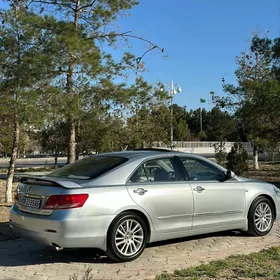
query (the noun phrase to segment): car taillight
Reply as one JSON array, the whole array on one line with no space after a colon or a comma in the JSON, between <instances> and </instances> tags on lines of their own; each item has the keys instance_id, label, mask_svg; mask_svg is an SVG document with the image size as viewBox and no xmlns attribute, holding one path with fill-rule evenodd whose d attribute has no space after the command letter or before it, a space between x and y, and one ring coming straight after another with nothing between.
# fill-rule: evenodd
<instances>
[{"instance_id":1,"label":"car taillight","mask_svg":"<svg viewBox=\"0 0 280 280\"><path fill-rule=\"evenodd\" d=\"M45 203L42 209L58 209L56 210L63 209L78 208L82 207L88 198L88 194L69 194L65 195L51 195Z\"/></svg>"}]
</instances>

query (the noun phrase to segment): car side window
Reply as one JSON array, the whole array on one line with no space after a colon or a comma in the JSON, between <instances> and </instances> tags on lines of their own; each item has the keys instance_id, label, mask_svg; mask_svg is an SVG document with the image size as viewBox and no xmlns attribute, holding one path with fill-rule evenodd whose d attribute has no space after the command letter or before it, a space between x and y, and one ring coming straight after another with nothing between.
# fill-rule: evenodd
<instances>
[{"instance_id":1,"label":"car side window","mask_svg":"<svg viewBox=\"0 0 280 280\"><path fill-rule=\"evenodd\" d=\"M181 160L186 170L186 177L191 181L223 181L225 180L225 176L224 172L215 166L210 163L207 163L209 162L194 158L187 158L181 157Z\"/></svg>"},{"instance_id":2,"label":"car side window","mask_svg":"<svg viewBox=\"0 0 280 280\"><path fill-rule=\"evenodd\" d=\"M174 164L171 158L164 158L162 159L157 159L148 161L143 164L133 173L128 182L133 183L158 182L162 182L175 181L177 180L176 173L174 168Z\"/></svg>"},{"instance_id":3,"label":"car side window","mask_svg":"<svg viewBox=\"0 0 280 280\"><path fill-rule=\"evenodd\" d=\"M141 166L133 173L128 182L133 183L142 183L140 182L144 183L149 181L144 168L143 165Z\"/></svg>"}]
</instances>

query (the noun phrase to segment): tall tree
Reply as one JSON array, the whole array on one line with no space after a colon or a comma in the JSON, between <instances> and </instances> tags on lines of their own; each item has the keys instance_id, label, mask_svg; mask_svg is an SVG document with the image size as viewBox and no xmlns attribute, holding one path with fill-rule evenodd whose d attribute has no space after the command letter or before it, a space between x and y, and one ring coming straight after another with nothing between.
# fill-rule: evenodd
<instances>
[{"instance_id":1,"label":"tall tree","mask_svg":"<svg viewBox=\"0 0 280 280\"><path fill-rule=\"evenodd\" d=\"M188 126L191 116L190 118L190 114L187 112L186 107L183 107L176 104L174 104L172 105L173 109L173 127L174 133L173 131L175 141L186 141L190 139L190 133L189 124Z\"/></svg>"},{"instance_id":2,"label":"tall tree","mask_svg":"<svg viewBox=\"0 0 280 280\"><path fill-rule=\"evenodd\" d=\"M130 89L134 92L139 92L136 94L132 94L133 98L131 114L133 115L127 120L127 132L129 136L130 140L129 146L131 147L138 148L143 146L147 146L151 147L153 141L161 141L166 142L168 136L170 124L170 114L167 105L169 98L168 93L164 91L160 91L159 87L153 88L146 83L142 81Z\"/></svg>"},{"instance_id":3,"label":"tall tree","mask_svg":"<svg viewBox=\"0 0 280 280\"><path fill-rule=\"evenodd\" d=\"M217 104L223 107L225 107L244 112L238 115L242 117L242 121L244 125L248 139L253 143L254 168L259 170L258 161L258 151L261 146L262 140L262 133L267 123L261 112L264 112L259 97L262 96L266 99L270 98L267 92L264 95L264 89L263 84L270 80L271 80L272 44L271 40L266 38L259 38L258 36L254 36L251 43L249 52L242 52L240 56L236 58L238 68L235 72L237 78L238 84L237 86L230 84L223 83L224 90L227 94L227 97L220 98L216 98Z\"/></svg>"},{"instance_id":4,"label":"tall tree","mask_svg":"<svg viewBox=\"0 0 280 280\"><path fill-rule=\"evenodd\" d=\"M227 111L223 111L216 107L214 107L211 111L207 112L206 117L206 126L204 130L207 136L207 140L210 141L218 141L222 142L227 141L232 141L239 140L237 134L237 128L236 121L233 115L230 115Z\"/></svg>"},{"instance_id":5,"label":"tall tree","mask_svg":"<svg viewBox=\"0 0 280 280\"><path fill-rule=\"evenodd\" d=\"M200 112L200 108L197 109L193 110L190 110L189 114L190 114L189 126L190 130L190 131L193 137L196 137L200 135L206 135L204 131L206 127L207 123L207 112L203 107L201 114ZM203 131L204 132L200 133L200 119L202 115L202 127Z\"/></svg>"},{"instance_id":6,"label":"tall tree","mask_svg":"<svg viewBox=\"0 0 280 280\"><path fill-rule=\"evenodd\" d=\"M134 35L130 31L120 32L116 30L113 24L119 16L123 15L134 6L138 4L138 1L132 0L54 0L43 1L39 0L30 1L28 5L45 14L52 14L57 20L54 29L56 35L56 41L60 48L57 58L57 77L54 82L61 91L66 106L64 108L64 116L68 122L68 163L75 161L76 139L76 125L81 115L81 102L84 98L83 93L95 83L95 89L99 86L101 88L110 88L108 82L120 75L125 75L129 69L134 66L136 59L132 54L124 53L122 60L114 61L112 57L112 51L106 52L98 45L101 44L106 50L109 47L118 48L119 40L126 42L129 39L139 39L149 44L148 49L137 60L137 65L139 65L141 60L146 53L154 49L160 49L150 41ZM108 103L123 103L127 101L126 97L112 95L110 96L102 96L103 100L107 98L114 101ZM102 92L102 90L95 90L95 93Z\"/></svg>"},{"instance_id":7,"label":"tall tree","mask_svg":"<svg viewBox=\"0 0 280 280\"><path fill-rule=\"evenodd\" d=\"M12 185L15 163L17 157L20 138L20 127L22 123L34 122L38 119L41 111L38 108L44 100L42 96L42 90L46 84L52 68L51 59L51 52L49 49L49 45L51 37L47 27L52 23L52 19L47 17L43 18L28 11L18 3L14 2L10 9L1 11L0 15L3 23L0 27L0 78L1 82L0 87L0 110L1 118L8 118L13 127L13 136L11 156L6 187L6 193L5 198L7 203L12 201Z\"/></svg>"}]
</instances>

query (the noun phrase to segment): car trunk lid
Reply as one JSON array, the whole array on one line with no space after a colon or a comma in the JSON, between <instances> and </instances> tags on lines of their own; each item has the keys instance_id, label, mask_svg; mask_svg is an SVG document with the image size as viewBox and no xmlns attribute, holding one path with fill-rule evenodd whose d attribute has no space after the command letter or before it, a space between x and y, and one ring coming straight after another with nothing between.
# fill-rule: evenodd
<instances>
[{"instance_id":1,"label":"car trunk lid","mask_svg":"<svg viewBox=\"0 0 280 280\"><path fill-rule=\"evenodd\" d=\"M20 176L20 183L17 188L15 195L15 201L20 210L24 212L36 214L41 215L50 215L55 209L44 209L43 207L51 195L52 196L61 195L65 189L81 188L81 185L72 181L64 180L60 178L37 177L35 176Z\"/></svg>"}]
</instances>

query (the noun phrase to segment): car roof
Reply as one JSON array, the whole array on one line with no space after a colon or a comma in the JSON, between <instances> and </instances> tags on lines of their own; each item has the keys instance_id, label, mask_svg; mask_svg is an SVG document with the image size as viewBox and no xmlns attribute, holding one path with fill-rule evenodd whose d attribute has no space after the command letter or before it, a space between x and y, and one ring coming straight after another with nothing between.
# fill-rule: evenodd
<instances>
[{"instance_id":1,"label":"car roof","mask_svg":"<svg viewBox=\"0 0 280 280\"><path fill-rule=\"evenodd\" d=\"M97 154L97 156L100 155L113 156L117 156L129 158L143 158L156 156L160 156L167 155L165 156L179 155L186 154L185 152L173 151L165 149L137 149L133 150L124 151L114 152L110 152Z\"/></svg>"}]
</instances>

